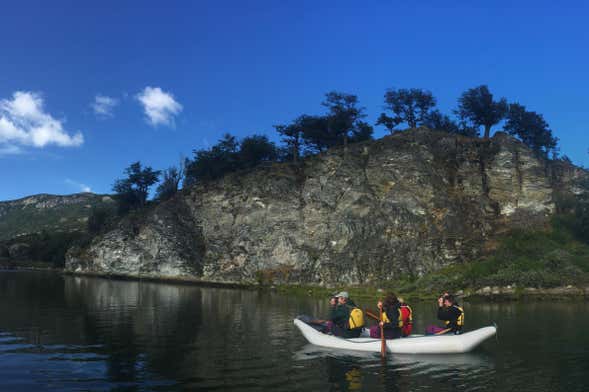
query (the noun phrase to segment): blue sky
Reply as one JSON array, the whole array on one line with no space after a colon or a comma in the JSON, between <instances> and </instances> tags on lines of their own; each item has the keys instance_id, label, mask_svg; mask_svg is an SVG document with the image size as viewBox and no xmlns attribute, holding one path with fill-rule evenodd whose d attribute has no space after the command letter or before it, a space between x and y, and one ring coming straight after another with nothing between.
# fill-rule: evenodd
<instances>
[{"instance_id":1,"label":"blue sky","mask_svg":"<svg viewBox=\"0 0 589 392\"><path fill-rule=\"evenodd\" d=\"M387 87L431 89L442 112L450 113L463 90L486 83L493 93L543 114L560 141L561 152L578 164L589 166L589 127L586 117L589 106L589 35L586 25L589 8L586 2L512 1L363 1L187 1L183 2L121 1L82 2L76 1L24 1L3 3L0 32L0 201L38 193L70 194L84 190L107 194L129 164L138 160L159 170L177 163L180 158L216 142L226 131L241 137L261 132L277 140L271 125L288 122L303 113L321 113L322 95L331 90L357 94L372 124L381 112L383 95ZM384 129L376 128L377 138L385 134Z\"/></svg>"}]
</instances>

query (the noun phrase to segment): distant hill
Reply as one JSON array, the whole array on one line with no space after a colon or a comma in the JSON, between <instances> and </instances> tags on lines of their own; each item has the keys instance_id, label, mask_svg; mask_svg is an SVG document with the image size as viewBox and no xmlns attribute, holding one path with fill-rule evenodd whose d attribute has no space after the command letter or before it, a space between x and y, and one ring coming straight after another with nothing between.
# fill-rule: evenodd
<instances>
[{"instance_id":1,"label":"distant hill","mask_svg":"<svg viewBox=\"0 0 589 392\"><path fill-rule=\"evenodd\" d=\"M116 204L113 198L107 195L99 195L91 193L81 193L64 196L44 194L30 196L16 200L0 202L0 241L5 241L32 234L44 232L68 232L85 231L88 219L94 207L101 206L114 209Z\"/></svg>"},{"instance_id":2,"label":"distant hill","mask_svg":"<svg viewBox=\"0 0 589 392\"><path fill-rule=\"evenodd\" d=\"M59 267L63 266L67 249L74 244L82 242L92 234L88 232L88 220L95 210L100 210L104 214L111 216L116 214L116 202L111 196L88 193L80 193L66 196L43 194L31 196L16 200L0 202L0 267L41 266Z\"/></svg>"}]
</instances>

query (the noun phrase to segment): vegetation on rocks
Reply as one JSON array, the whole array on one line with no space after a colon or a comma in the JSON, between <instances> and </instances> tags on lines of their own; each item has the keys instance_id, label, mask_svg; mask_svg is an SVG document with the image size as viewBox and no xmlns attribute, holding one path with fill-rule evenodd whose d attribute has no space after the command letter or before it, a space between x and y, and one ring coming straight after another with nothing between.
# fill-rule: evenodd
<instances>
[{"instance_id":1,"label":"vegetation on rocks","mask_svg":"<svg viewBox=\"0 0 589 392\"><path fill-rule=\"evenodd\" d=\"M370 299L382 297L385 292L392 291L409 300L422 300L435 298L442 291L460 292L467 296L475 296L482 293L500 298L521 298L529 289L536 296L549 296L562 295L553 288L568 288L563 296L570 297L587 296L586 289L589 285L589 202L585 192L575 199L559 206L561 212L553 217L548 226L533 230L513 230L498 239L496 248L480 259L462 264L455 264L417 278L407 275L391 280L366 285L354 286L323 287L278 285L277 290L287 293L305 295L326 296L344 288L350 291L353 297ZM582 184L586 189L588 184Z\"/></svg>"},{"instance_id":2,"label":"vegetation on rocks","mask_svg":"<svg viewBox=\"0 0 589 392\"><path fill-rule=\"evenodd\" d=\"M68 196L59 196L42 194L11 201L0 202L0 242L21 236L43 231L50 232L61 232L82 231L86 230L86 222L93 209L99 206L104 209L112 211L115 206L114 200L109 196L85 193Z\"/></svg>"},{"instance_id":3,"label":"vegetation on rocks","mask_svg":"<svg viewBox=\"0 0 589 392\"><path fill-rule=\"evenodd\" d=\"M503 286L546 288L572 285L579 286L589 283L589 246L575 238L569 228L565 227L556 218L549 231L536 231L530 232L516 231L503 238L496 252L489 256L477 261L460 265L453 265L419 279L415 284L417 289L425 291L435 290L440 287L444 287L450 290L474 290L487 286Z\"/></svg>"},{"instance_id":4,"label":"vegetation on rocks","mask_svg":"<svg viewBox=\"0 0 589 392\"><path fill-rule=\"evenodd\" d=\"M385 125L393 135L372 142L372 126L363 120L366 116L355 95L336 92L326 94L323 114L298 116L291 124L275 126L285 145L278 145L262 134L239 139L228 134L209 149L195 150L193 158L163 172L135 162L125 170L126 177L116 180L113 188L119 211L85 204L85 215L77 221L88 224L71 236L70 230L37 231L30 233L29 242L0 244L0 256L29 255L61 266L68 246L77 245L71 256L70 270L162 276L194 276L215 281L250 282L265 287L306 282L327 286L345 284L360 296L380 295L378 289L393 290L401 294L428 295L445 290L473 290L487 286L550 287L588 283L588 204L567 180L579 177L579 171L568 162L570 174L558 175L548 153L555 153L558 143L542 116L504 98L494 99L486 85L467 90L458 100L457 121L435 109L436 100L430 91L415 89L388 90L385 96L386 111L375 125ZM149 201L150 189L164 173L154 201ZM490 139L491 127L499 124L518 141L499 131ZM64 215L53 215L53 228L65 227ZM430 127L396 132L401 124ZM570 205L556 201L561 190ZM556 210L560 213L547 225L548 219ZM485 139L478 138L482 128ZM14 241L14 233L5 238Z\"/></svg>"},{"instance_id":5,"label":"vegetation on rocks","mask_svg":"<svg viewBox=\"0 0 589 392\"><path fill-rule=\"evenodd\" d=\"M589 285L589 245L578 238L571 226L577 223L569 216L561 216L554 219L549 229L529 232L523 231L514 231L502 238L496 251L488 256L472 262L449 266L416 279L406 275L395 280L385 281L375 284L355 286L341 286L329 288L322 287L278 285L277 290L287 293L303 295L328 296L334 292L346 288L354 298L380 298L386 291L391 291L411 301L433 299L442 291L461 292L468 296L474 295L486 287L509 287L515 295L508 297L521 297L527 288L544 289L573 286L581 289L577 295L585 295L582 289Z\"/></svg>"}]
</instances>

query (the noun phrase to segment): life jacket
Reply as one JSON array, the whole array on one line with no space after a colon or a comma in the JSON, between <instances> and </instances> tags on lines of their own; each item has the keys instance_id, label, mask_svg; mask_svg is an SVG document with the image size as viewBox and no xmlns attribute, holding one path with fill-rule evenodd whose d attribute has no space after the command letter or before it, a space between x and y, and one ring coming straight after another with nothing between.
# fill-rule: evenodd
<instances>
[{"instance_id":1,"label":"life jacket","mask_svg":"<svg viewBox=\"0 0 589 392\"><path fill-rule=\"evenodd\" d=\"M404 303L400 305L400 311L403 324L401 328L402 328L402 332L403 336L409 336L411 333L413 324L412 311L411 307L408 305Z\"/></svg>"},{"instance_id":2,"label":"life jacket","mask_svg":"<svg viewBox=\"0 0 589 392\"><path fill-rule=\"evenodd\" d=\"M463 325L464 325L464 312L462 308L462 307L455 305L451 305L459 310L460 310L460 315L456 320L455 325L456 323L456 331L460 331L461 330ZM446 321L445 323L447 327L451 327L451 321Z\"/></svg>"},{"instance_id":3,"label":"life jacket","mask_svg":"<svg viewBox=\"0 0 589 392\"><path fill-rule=\"evenodd\" d=\"M356 307L352 307L348 323L349 325L349 329L354 329L363 327L365 324L363 311L360 308Z\"/></svg>"},{"instance_id":4,"label":"life jacket","mask_svg":"<svg viewBox=\"0 0 589 392\"><path fill-rule=\"evenodd\" d=\"M399 317L397 321L397 325L399 328L403 328L404 324L404 319L400 308L399 310ZM390 321L386 313L386 311L384 311L382 312L381 321L383 321L385 323L392 323L391 319Z\"/></svg>"}]
</instances>

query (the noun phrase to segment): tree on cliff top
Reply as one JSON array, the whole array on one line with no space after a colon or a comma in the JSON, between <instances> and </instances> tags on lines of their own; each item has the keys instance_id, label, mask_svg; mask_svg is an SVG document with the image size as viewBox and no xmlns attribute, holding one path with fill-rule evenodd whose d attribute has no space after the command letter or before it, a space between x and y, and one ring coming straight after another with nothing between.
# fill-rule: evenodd
<instances>
[{"instance_id":1,"label":"tree on cliff top","mask_svg":"<svg viewBox=\"0 0 589 392\"><path fill-rule=\"evenodd\" d=\"M478 132L476 128L467 124L463 121L457 123L448 116L443 114L439 110L435 110L428 113L423 122L423 125L428 128L434 130L438 130L450 133L458 134L470 137L477 137Z\"/></svg>"},{"instance_id":2,"label":"tree on cliff top","mask_svg":"<svg viewBox=\"0 0 589 392\"><path fill-rule=\"evenodd\" d=\"M121 207L126 208L141 207L145 205L148 197L149 188L156 183L161 172L152 169L151 167L147 166L143 168L140 162L137 161L124 170L127 178L116 180L113 189L117 194L119 201Z\"/></svg>"},{"instance_id":3,"label":"tree on cliff top","mask_svg":"<svg viewBox=\"0 0 589 392\"><path fill-rule=\"evenodd\" d=\"M237 169L238 165L238 159L237 154L239 145L236 137L227 133L223 135L222 139L215 145L208 149L194 150L194 159L191 161L187 161L186 170L186 181L189 186L200 180L210 180L222 177L224 174Z\"/></svg>"},{"instance_id":4,"label":"tree on cliff top","mask_svg":"<svg viewBox=\"0 0 589 392\"><path fill-rule=\"evenodd\" d=\"M305 152L309 140L317 141L317 145L312 148L319 150L324 149L323 145L331 145L335 142L330 138L326 138L327 130L327 122L325 118L321 116L311 116L306 114L302 114L289 124L274 125L274 128L282 138L282 142L286 144L287 153L285 154L287 159L292 159L293 163L297 163L299 159ZM305 133L307 137L305 140Z\"/></svg>"},{"instance_id":5,"label":"tree on cliff top","mask_svg":"<svg viewBox=\"0 0 589 392\"><path fill-rule=\"evenodd\" d=\"M329 110L325 115L303 115L299 117L288 127L280 129L279 132L286 132L284 131L296 132L300 129L300 135L307 150L313 152L322 152L329 148L340 145L346 146L352 142L357 142L372 139L373 128L361 120L365 117L364 108L358 106L358 99L355 95L332 91L326 94L325 101L321 104Z\"/></svg>"},{"instance_id":6,"label":"tree on cliff top","mask_svg":"<svg viewBox=\"0 0 589 392\"><path fill-rule=\"evenodd\" d=\"M554 152L557 146L558 138L553 136L548 124L541 115L535 112L526 110L525 106L521 105L517 103L509 104L509 111L504 129L512 135L516 136L526 145L536 152L546 156L551 152Z\"/></svg>"},{"instance_id":7,"label":"tree on cliff top","mask_svg":"<svg viewBox=\"0 0 589 392\"><path fill-rule=\"evenodd\" d=\"M424 119L423 124L426 127L432 130L437 130L444 131L450 133L459 133L459 125L448 116L443 114L438 110L434 110L427 114Z\"/></svg>"},{"instance_id":8,"label":"tree on cliff top","mask_svg":"<svg viewBox=\"0 0 589 392\"><path fill-rule=\"evenodd\" d=\"M278 150L274 143L269 141L267 137L263 135L253 135L245 138L240 142L233 136L226 133L220 141L209 149L194 150L194 160L187 160L186 167L186 177L185 184L192 185L201 181L208 181L223 177L226 174L241 169L251 168L263 162L268 162L275 161L278 157Z\"/></svg>"},{"instance_id":9,"label":"tree on cliff top","mask_svg":"<svg viewBox=\"0 0 589 392\"><path fill-rule=\"evenodd\" d=\"M251 168L256 166L263 162L269 162L276 161L278 157L278 150L275 144L269 140L267 136L263 135L253 135L244 138L240 143L239 154L239 164L240 168Z\"/></svg>"},{"instance_id":10,"label":"tree on cliff top","mask_svg":"<svg viewBox=\"0 0 589 392\"><path fill-rule=\"evenodd\" d=\"M502 98L498 101L493 101L493 96L486 85L483 85L470 89L463 93L459 99L459 104L456 113L462 120L471 122L476 127L484 126L484 138L489 138L492 126L504 119L508 111L508 105L506 99Z\"/></svg>"},{"instance_id":11,"label":"tree on cliff top","mask_svg":"<svg viewBox=\"0 0 589 392\"><path fill-rule=\"evenodd\" d=\"M349 94L333 91L326 94L325 101L321 104L329 110L326 116L328 134L332 134L338 144L343 144L345 147L351 140L358 141L371 139L372 135L369 129L364 126L361 119L365 117L364 108L358 106L358 99L356 95Z\"/></svg>"},{"instance_id":12,"label":"tree on cliff top","mask_svg":"<svg viewBox=\"0 0 589 392\"><path fill-rule=\"evenodd\" d=\"M274 127L277 133L282 136L282 140L286 145L288 151L287 155L289 155L293 162L297 163L302 151L302 134L303 132L302 125L304 121L305 114L296 119L291 124L285 125L275 125Z\"/></svg>"},{"instance_id":13,"label":"tree on cliff top","mask_svg":"<svg viewBox=\"0 0 589 392\"><path fill-rule=\"evenodd\" d=\"M392 135L394 128L401 123L406 122L410 128L415 128L419 125L423 125L424 122L431 109L436 106L436 100L430 91L414 88L409 89L391 89L387 90L384 97L385 103L384 108L393 112L395 116L391 117L382 112L376 124L385 126Z\"/></svg>"},{"instance_id":14,"label":"tree on cliff top","mask_svg":"<svg viewBox=\"0 0 589 392\"><path fill-rule=\"evenodd\" d=\"M369 124L363 121L358 121L356 125L356 129L349 139L350 143L354 143L368 140L372 140L373 134L373 127Z\"/></svg>"},{"instance_id":15,"label":"tree on cliff top","mask_svg":"<svg viewBox=\"0 0 589 392\"><path fill-rule=\"evenodd\" d=\"M184 162L181 161L180 167L171 166L163 172L163 176L162 181L158 186L156 190L156 199L161 201L168 200L178 192L180 184L184 177L185 168L184 167Z\"/></svg>"},{"instance_id":16,"label":"tree on cliff top","mask_svg":"<svg viewBox=\"0 0 589 392\"><path fill-rule=\"evenodd\" d=\"M339 144L338 135L334 133L332 128L329 127L329 121L327 116L308 115L304 115L299 118L303 142L309 152L321 152L326 150Z\"/></svg>"}]
</instances>

